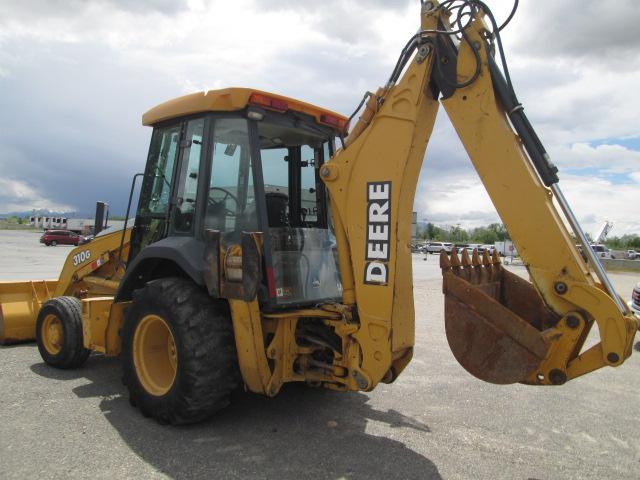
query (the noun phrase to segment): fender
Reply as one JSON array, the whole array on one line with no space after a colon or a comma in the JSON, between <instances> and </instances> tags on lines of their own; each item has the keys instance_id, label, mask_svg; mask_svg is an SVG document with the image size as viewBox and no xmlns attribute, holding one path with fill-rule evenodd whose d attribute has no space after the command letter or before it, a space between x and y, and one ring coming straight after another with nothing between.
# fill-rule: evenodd
<instances>
[{"instance_id":1,"label":"fender","mask_svg":"<svg viewBox=\"0 0 640 480\"><path fill-rule=\"evenodd\" d=\"M128 267L115 297L115 302L127 301L131 299L134 290L141 287L149 281L159 277L170 276L184 276L190 278L198 285L204 286L204 264L203 260L204 250L204 242L190 237L168 237L144 248Z\"/></svg>"}]
</instances>

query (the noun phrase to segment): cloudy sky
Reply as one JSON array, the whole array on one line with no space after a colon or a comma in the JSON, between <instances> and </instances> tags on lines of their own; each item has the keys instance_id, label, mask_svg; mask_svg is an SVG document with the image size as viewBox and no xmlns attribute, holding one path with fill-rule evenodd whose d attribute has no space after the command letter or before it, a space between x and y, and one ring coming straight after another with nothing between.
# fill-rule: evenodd
<instances>
[{"instance_id":1,"label":"cloudy sky","mask_svg":"<svg viewBox=\"0 0 640 480\"><path fill-rule=\"evenodd\" d=\"M374 90L386 80L401 48L419 25L419 0L233 0L135 0L1 0L0 9L0 213L43 208L91 212L96 199L109 202L114 213L123 213L132 174L143 169L151 130L141 126L141 113L158 103L186 93L229 86L251 86L303 99L349 115L365 90ZM523 0L514 20L502 34L516 90L560 172L562 187L588 232L594 232L604 220L614 221L614 234L640 233L640 36L637 32L640 10L634 0L620 0L606 4L593 0ZM445 115L440 114L423 166L415 206L420 218L442 225L478 226L498 218ZM488 0L499 22L507 16L512 3L508 0Z\"/></svg>"}]
</instances>

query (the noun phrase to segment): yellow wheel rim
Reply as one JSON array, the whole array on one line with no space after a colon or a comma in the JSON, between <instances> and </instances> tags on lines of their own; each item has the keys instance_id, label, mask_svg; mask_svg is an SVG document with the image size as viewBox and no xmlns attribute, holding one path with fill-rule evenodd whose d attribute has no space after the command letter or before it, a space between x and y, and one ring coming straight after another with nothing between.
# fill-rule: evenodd
<instances>
[{"instance_id":1,"label":"yellow wheel rim","mask_svg":"<svg viewBox=\"0 0 640 480\"><path fill-rule=\"evenodd\" d=\"M139 381L146 391L155 396L162 396L170 390L175 380L177 368L177 352L173 335L166 321L157 315L151 314L142 318L135 331L133 341L133 357L134 365Z\"/></svg>"},{"instance_id":2,"label":"yellow wheel rim","mask_svg":"<svg viewBox=\"0 0 640 480\"><path fill-rule=\"evenodd\" d=\"M44 319L41 329L41 336L43 345L47 352L52 355L56 355L61 352L64 338L64 333L61 321L55 314L48 314Z\"/></svg>"}]
</instances>

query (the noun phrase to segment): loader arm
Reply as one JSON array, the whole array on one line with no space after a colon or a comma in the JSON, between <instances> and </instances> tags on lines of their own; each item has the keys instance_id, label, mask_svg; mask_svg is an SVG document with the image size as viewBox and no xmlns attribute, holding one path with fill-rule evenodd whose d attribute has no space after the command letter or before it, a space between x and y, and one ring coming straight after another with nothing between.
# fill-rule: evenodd
<instances>
[{"instance_id":1,"label":"loader arm","mask_svg":"<svg viewBox=\"0 0 640 480\"><path fill-rule=\"evenodd\" d=\"M36 319L42 305L52 298L63 296L74 296L81 299L108 296L113 296L117 290L124 272L124 264L122 260L128 257L131 227L124 231L120 230L95 237L91 242L80 245L71 250L62 268L59 278L55 280L0 282L0 344L7 344L35 339Z\"/></svg>"},{"instance_id":2,"label":"loader arm","mask_svg":"<svg viewBox=\"0 0 640 480\"><path fill-rule=\"evenodd\" d=\"M533 285L503 269L497 256L444 255L441 260L447 336L455 357L470 373L493 383L559 384L604 366L620 366L629 355L638 323L615 294L595 256L587 265L577 250L565 220L579 239L585 238L558 187L556 171L516 100L490 52L496 47L496 25L484 3L471 0L466 3L472 18L451 28L446 7L453 2L423 2L421 32L414 37L402 55L417 54L398 65L389 83L368 99L364 112L340 151L320 171L330 194L342 278L344 303L356 306L361 326L354 335L360 350L362 374L370 384L393 380L410 360L415 336L411 266L411 217L417 181L438 108L441 102L529 272ZM583 344L595 322L599 328L600 342L582 353ZM453 38L452 29L461 32L459 41ZM485 14L493 23L487 27ZM398 73L408 64L401 78Z\"/></svg>"}]
</instances>

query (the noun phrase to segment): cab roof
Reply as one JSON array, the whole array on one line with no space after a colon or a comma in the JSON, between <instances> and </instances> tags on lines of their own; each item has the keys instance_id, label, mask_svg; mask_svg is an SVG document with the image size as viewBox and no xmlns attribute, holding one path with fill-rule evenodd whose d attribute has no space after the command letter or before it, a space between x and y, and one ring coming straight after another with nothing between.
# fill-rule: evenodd
<instances>
[{"instance_id":1,"label":"cab roof","mask_svg":"<svg viewBox=\"0 0 640 480\"><path fill-rule=\"evenodd\" d=\"M347 117L326 109L292 98L255 89L234 87L190 94L173 99L158 105L146 112L142 118L142 124L146 126L152 126L163 121L197 113L213 111L232 111L241 110L250 105L255 105L259 107L282 112L292 110L306 114L315 118L317 122L330 126L337 130L342 131L347 128Z\"/></svg>"}]
</instances>

